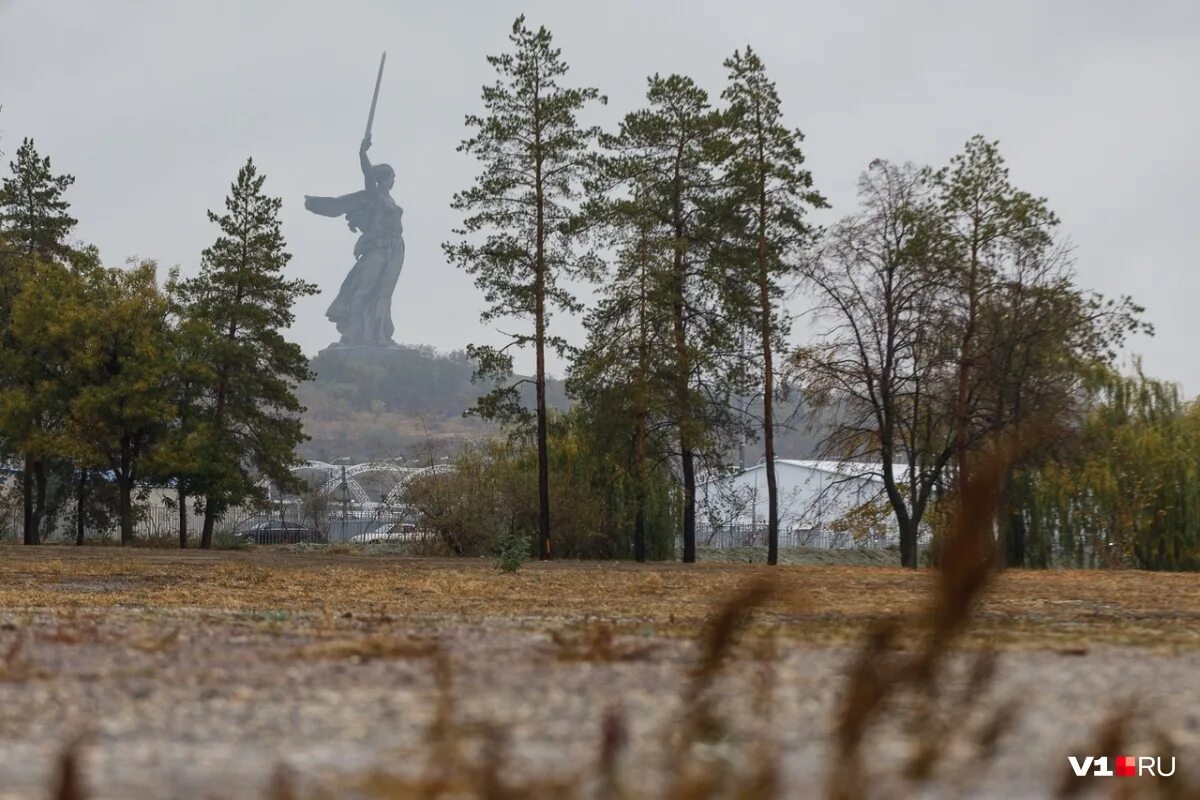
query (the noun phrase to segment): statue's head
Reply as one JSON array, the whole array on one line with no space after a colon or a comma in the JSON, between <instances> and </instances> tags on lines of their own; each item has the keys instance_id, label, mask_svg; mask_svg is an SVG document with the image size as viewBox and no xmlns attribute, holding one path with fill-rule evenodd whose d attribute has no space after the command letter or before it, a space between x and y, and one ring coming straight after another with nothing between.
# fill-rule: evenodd
<instances>
[{"instance_id":1,"label":"statue's head","mask_svg":"<svg viewBox=\"0 0 1200 800\"><path fill-rule=\"evenodd\" d=\"M377 186L385 191L389 190L393 187L395 180L395 172L388 164L378 164L373 167L372 172Z\"/></svg>"}]
</instances>

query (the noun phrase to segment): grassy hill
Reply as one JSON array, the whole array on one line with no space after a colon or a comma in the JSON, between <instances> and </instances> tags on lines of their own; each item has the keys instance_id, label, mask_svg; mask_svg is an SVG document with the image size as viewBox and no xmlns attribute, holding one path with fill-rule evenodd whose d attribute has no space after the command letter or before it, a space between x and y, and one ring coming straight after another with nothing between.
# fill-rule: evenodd
<instances>
[{"instance_id":1,"label":"grassy hill","mask_svg":"<svg viewBox=\"0 0 1200 800\"><path fill-rule=\"evenodd\" d=\"M307 410L304 416L305 428L312 440L300 448L303 456L325 460L347 457L354 461L400 456L425 455L432 446L440 455L451 455L465 441L483 439L496 433L495 427L477 418L462 415L488 387L471 382L472 368L463 351L441 353L428 346L404 346L364 361L324 352L311 361L317 379L301 386L297 394ZM547 381L548 401L552 407L566 409L569 403L561 380ZM532 388L529 392L525 402L532 403Z\"/></svg>"},{"instance_id":2,"label":"grassy hill","mask_svg":"<svg viewBox=\"0 0 1200 800\"><path fill-rule=\"evenodd\" d=\"M301 447L303 457L325 460L347 457L353 462L395 457L453 456L465 442L483 439L498 434L496 427L477 418L462 416L487 387L471 382L472 368L463 351L441 353L428 346L404 346L363 360L337 354L322 353L311 361L317 379L301 386L297 395L307 408L303 425L312 440ZM814 455L817 440L811 432L799 429L781 431L776 440L779 457L802 458ZM570 403L562 381L552 379L547 382L548 403L554 408L567 409ZM758 443L746 445L746 462L755 463L761 454ZM533 386L523 386L525 404L533 406ZM793 409L785 403L778 414L784 419ZM736 451L731 453L730 462L736 462Z\"/></svg>"}]
</instances>

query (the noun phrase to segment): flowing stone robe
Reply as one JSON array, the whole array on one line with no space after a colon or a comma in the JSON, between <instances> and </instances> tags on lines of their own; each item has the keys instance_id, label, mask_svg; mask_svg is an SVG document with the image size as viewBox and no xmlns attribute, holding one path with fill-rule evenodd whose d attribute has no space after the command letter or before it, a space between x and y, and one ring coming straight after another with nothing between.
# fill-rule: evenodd
<instances>
[{"instance_id":1,"label":"flowing stone robe","mask_svg":"<svg viewBox=\"0 0 1200 800\"><path fill-rule=\"evenodd\" d=\"M306 197L305 206L310 212L329 217L345 216L350 229L361 234L354 247L355 263L344 280L338 294L326 312L326 316L335 323L341 337L341 345L364 346L393 346L394 326L391 317L392 296L403 266L405 247L402 235L402 210L384 189L372 188L337 197Z\"/></svg>"}]
</instances>

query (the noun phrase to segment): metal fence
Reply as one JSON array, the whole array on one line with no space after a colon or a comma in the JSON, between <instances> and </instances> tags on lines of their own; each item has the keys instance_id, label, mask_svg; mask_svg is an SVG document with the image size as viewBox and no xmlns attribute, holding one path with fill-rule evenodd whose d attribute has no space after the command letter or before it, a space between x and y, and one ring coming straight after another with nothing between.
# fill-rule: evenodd
<instances>
[{"instance_id":1,"label":"metal fence","mask_svg":"<svg viewBox=\"0 0 1200 800\"><path fill-rule=\"evenodd\" d=\"M366 509L336 507L325 510L306 509L296 504L281 504L269 508L235 509L218 520L214 529L215 537L221 539L238 538L259 544L288 544L304 542L347 542L409 541L419 538L409 514L404 508L381 505ZM180 520L178 509L162 505L145 505L135 509L133 531L135 541L141 544L177 545L179 539ZM59 514L44 521L41 538L45 541L74 541L77 535L75 516L68 514ZM0 542L20 542L25 525L22 508L0 508ZM89 544L120 540L119 526L115 519L103 527L85 526L85 539ZM188 544L199 543L204 517L189 512L187 519Z\"/></svg>"},{"instance_id":2,"label":"metal fence","mask_svg":"<svg viewBox=\"0 0 1200 800\"><path fill-rule=\"evenodd\" d=\"M779 547L802 547L828 549L862 548L881 549L898 546L897 539L876 535L859 538L848 533L819 528L792 528L779 530ZM723 549L747 547L767 547L768 532L766 526L745 524L720 527L697 526L696 546Z\"/></svg>"},{"instance_id":3,"label":"metal fence","mask_svg":"<svg viewBox=\"0 0 1200 800\"><path fill-rule=\"evenodd\" d=\"M9 541L21 541L24 519L22 509L18 507L0 509L0 542Z\"/></svg>"}]
</instances>

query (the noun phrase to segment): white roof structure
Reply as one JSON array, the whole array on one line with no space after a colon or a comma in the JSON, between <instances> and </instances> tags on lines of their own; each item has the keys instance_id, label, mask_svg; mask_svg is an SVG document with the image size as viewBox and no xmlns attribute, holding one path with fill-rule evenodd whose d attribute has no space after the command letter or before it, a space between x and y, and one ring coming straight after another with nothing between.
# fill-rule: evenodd
<instances>
[{"instance_id":1,"label":"white roof structure","mask_svg":"<svg viewBox=\"0 0 1200 800\"><path fill-rule=\"evenodd\" d=\"M883 497L883 482L879 464L867 462L842 462L830 460L777 459L775 463L781 531L814 533L827 530L853 510ZM710 477L697 487L700 524L710 531L765 527L769 513L765 462L731 474ZM895 532L885 531L881 535L890 541Z\"/></svg>"},{"instance_id":2,"label":"white roof structure","mask_svg":"<svg viewBox=\"0 0 1200 800\"><path fill-rule=\"evenodd\" d=\"M776 464L791 466L842 476L862 478L882 482L881 466L877 463L848 461L776 459ZM765 468L765 462L747 469Z\"/></svg>"}]
</instances>

